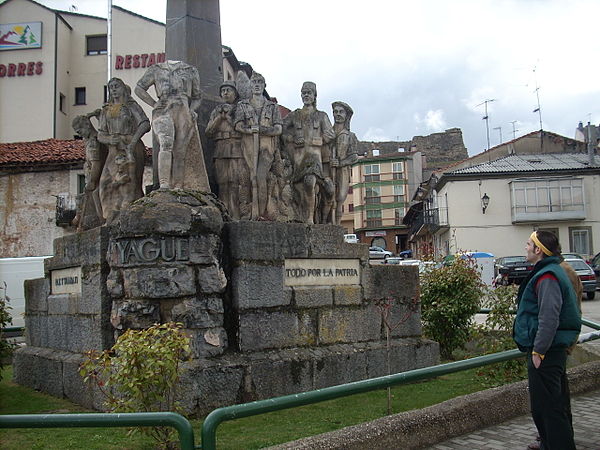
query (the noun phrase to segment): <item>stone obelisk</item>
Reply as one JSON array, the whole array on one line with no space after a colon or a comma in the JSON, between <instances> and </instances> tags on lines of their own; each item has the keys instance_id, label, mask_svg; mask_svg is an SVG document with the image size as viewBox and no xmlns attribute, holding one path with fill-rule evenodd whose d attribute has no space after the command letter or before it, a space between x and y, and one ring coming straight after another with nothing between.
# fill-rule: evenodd
<instances>
[{"instance_id":1,"label":"stone obelisk","mask_svg":"<svg viewBox=\"0 0 600 450\"><path fill-rule=\"evenodd\" d=\"M219 96L219 87L223 81L222 62L223 58L221 40L219 0L167 0L166 37L166 58L170 60L183 61L194 66L198 69L202 94L202 103L198 110L198 126L209 180L213 193L217 194L218 187L215 180L213 160L214 147L206 137L204 131L209 119L210 113L216 105L221 102Z\"/></svg>"}]
</instances>

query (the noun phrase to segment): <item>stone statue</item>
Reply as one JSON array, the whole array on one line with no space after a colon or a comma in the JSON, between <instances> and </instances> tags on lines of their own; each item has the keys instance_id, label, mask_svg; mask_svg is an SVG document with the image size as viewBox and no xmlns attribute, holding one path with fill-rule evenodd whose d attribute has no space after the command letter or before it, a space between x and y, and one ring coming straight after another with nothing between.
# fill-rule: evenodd
<instances>
[{"instance_id":1,"label":"stone statue","mask_svg":"<svg viewBox=\"0 0 600 450\"><path fill-rule=\"evenodd\" d=\"M282 132L282 121L279 110L278 105L266 99L264 93L266 85L264 77L257 73L253 73L250 80L251 84L252 95L250 99L240 101L237 106L234 119L235 129L242 134L242 152L250 175L251 191L249 196L251 199L250 218L254 220L261 218L270 218L268 212L268 204L270 199L268 193L268 185L269 175L278 149L279 137Z\"/></svg>"},{"instance_id":2,"label":"stone statue","mask_svg":"<svg viewBox=\"0 0 600 450\"><path fill-rule=\"evenodd\" d=\"M142 181L144 167L145 147L141 140L142 136L150 130L149 120L140 106L131 96L131 89L120 78L112 78L108 83L109 100L102 108L99 113L98 141L108 147L108 154L100 178L99 194L103 216L109 226L117 218L122 208L137 199L143 196Z\"/></svg>"},{"instance_id":3,"label":"stone statue","mask_svg":"<svg viewBox=\"0 0 600 450\"><path fill-rule=\"evenodd\" d=\"M106 147L98 141L98 133L91 121L91 117L99 117L101 113L100 109L85 115L76 116L72 123L72 127L77 134L82 137L85 143L85 161L84 165L85 189L75 218L73 219L72 224L77 227L78 231L90 229L103 224L104 220L100 199L99 192L100 177L107 157L107 151Z\"/></svg>"},{"instance_id":4,"label":"stone statue","mask_svg":"<svg viewBox=\"0 0 600 450\"><path fill-rule=\"evenodd\" d=\"M248 190L250 183L247 166L241 151L241 134L234 129L234 116L238 94L235 83L226 80L220 87L220 94L225 103L217 106L212 112L206 128L206 135L215 140L215 150L214 155L216 180L219 187L219 198L226 206L232 219L240 220L240 190Z\"/></svg>"},{"instance_id":5,"label":"stone statue","mask_svg":"<svg viewBox=\"0 0 600 450\"><path fill-rule=\"evenodd\" d=\"M310 224L326 222L329 217L334 194L334 190L329 171L330 150L327 144L333 140L335 136L330 120L325 112L317 110L316 105L317 92L315 82L304 82L301 91L301 97L304 105L301 109L297 109L287 116L284 123L283 140L285 144L287 156L291 160L293 169L291 180L293 186L297 220Z\"/></svg>"},{"instance_id":6,"label":"stone statue","mask_svg":"<svg viewBox=\"0 0 600 450\"><path fill-rule=\"evenodd\" d=\"M153 181L161 188L191 189L210 192L209 184L198 130L196 109L200 106L200 82L197 69L183 62L175 61L169 61L150 66L138 82L135 91L136 95L146 103L153 107L152 118L152 127L159 144L158 155L155 159L157 179ZM159 100L155 101L147 91L153 84Z\"/></svg>"},{"instance_id":7,"label":"stone statue","mask_svg":"<svg viewBox=\"0 0 600 450\"><path fill-rule=\"evenodd\" d=\"M350 123L353 113L352 108L347 104L341 101L337 101L332 104L333 111L335 139L331 147L331 173L335 188L335 213L333 219L333 223L340 225L342 216L342 207L347 197L350 184L352 166L358 159L358 151L357 153L358 140L355 134L350 131Z\"/></svg>"}]
</instances>

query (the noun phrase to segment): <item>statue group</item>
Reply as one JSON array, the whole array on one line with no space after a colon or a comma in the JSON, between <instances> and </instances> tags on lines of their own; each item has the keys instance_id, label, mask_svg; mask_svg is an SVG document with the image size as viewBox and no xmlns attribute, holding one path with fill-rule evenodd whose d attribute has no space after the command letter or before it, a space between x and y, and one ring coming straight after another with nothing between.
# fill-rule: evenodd
<instances>
[{"instance_id":1,"label":"statue group","mask_svg":"<svg viewBox=\"0 0 600 450\"><path fill-rule=\"evenodd\" d=\"M344 102L333 102L333 127L327 114L317 109L317 91L315 83L305 82L300 90L303 106L282 119L279 106L265 95L265 78L254 72L250 79L250 89L238 89L233 81L226 81L219 87L223 103L216 106L210 116L205 133L215 143L214 164L219 198L226 206L233 220L268 220L310 223L340 223L343 205L350 185L351 167L357 159L357 137L349 130L353 109ZM85 174L86 187L75 222L80 230L114 222L124 206L143 196L142 185L145 151L141 137L151 129L157 144L153 150L153 165L154 183L161 189L188 189L210 192L209 185L197 123L197 109L201 101L199 76L195 68L183 62L166 61L149 67L135 87L135 94L153 108L151 122L131 95L131 89L116 77L108 82L109 100L101 109L74 119L73 128L85 140L86 152ZM157 101L147 91L152 85L156 89ZM97 130L90 120L97 118Z\"/></svg>"}]
</instances>

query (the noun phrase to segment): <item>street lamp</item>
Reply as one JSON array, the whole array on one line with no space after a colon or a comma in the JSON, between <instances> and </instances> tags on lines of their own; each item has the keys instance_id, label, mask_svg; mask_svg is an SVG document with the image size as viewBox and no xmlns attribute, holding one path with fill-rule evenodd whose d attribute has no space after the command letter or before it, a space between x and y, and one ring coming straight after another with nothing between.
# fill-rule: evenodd
<instances>
[{"instance_id":1,"label":"street lamp","mask_svg":"<svg viewBox=\"0 0 600 450\"><path fill-rule=\"evenodd\" d=\"M484 193L483 197L481 199L482 211L484 215L485 213L490 201L490 197L486 194L488 193Z\"/></svg>"}]
</instances>

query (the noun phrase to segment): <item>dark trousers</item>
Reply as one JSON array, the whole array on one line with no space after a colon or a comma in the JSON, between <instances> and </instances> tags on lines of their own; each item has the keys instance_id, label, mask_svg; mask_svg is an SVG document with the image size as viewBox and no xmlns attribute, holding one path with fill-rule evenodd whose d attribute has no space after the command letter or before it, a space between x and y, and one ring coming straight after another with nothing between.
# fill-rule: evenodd
<instances>
[{"instance_id":1,"label":"dark trousers","mask_svg":"<svg viewBox=\"0 0 600 450\"><path fill-rule=\"evenodd\" d=\"M530 400L532 416L541 438L541 450L575 450L570 401L570 396L566 372L566 349L555 349L547 352L538 370L533 365L530 352L528 352L527 361Z\"/></svg>"}]
</instances>

